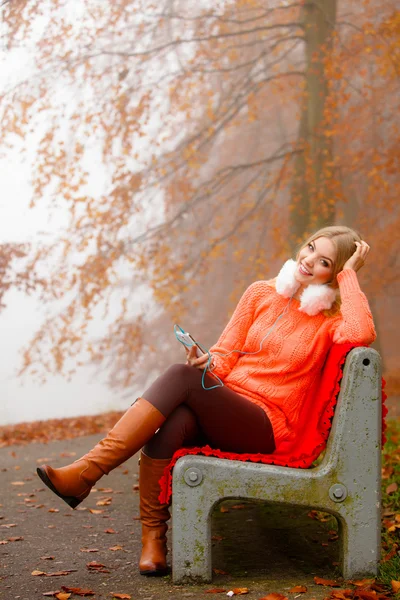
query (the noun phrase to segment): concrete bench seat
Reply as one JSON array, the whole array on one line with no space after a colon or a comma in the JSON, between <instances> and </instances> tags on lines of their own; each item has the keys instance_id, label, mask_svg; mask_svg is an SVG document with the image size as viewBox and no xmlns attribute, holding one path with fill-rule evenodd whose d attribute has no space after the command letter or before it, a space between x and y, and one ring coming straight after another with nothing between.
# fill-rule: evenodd
<instances>
[{"instance_id":1,"label":"concrete bench seat","mask_svg":"<svg viewBox=\"0 0 400 600\"><path fill-rule=\"evenodd\" d=\"M338 519L341 550L341 570L345 579L376 574L380 556L381 474L381 367L379 354L370 348L354 348L347 356L334 417L324 457L317 467L305 469L299 469L195 455L188 455L178 459L173 472L172 517L172 570L174 584L190 581L210 582L212 578L211 549L211 517L214 506L225 499L250 499L295 506L302 506L330 513Z\"/></svg>"}]
</instances>

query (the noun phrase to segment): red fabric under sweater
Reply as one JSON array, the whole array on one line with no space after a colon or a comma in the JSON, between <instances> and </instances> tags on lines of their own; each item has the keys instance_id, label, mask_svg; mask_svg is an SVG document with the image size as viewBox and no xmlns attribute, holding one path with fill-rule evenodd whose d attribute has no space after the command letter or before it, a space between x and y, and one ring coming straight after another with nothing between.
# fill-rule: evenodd
<instances>
[{"instance_id":1,"label":"red fabric under sweater","mask_svg":"<svg viewBox=\"0 0 400 600\"><path fill-rule=\"evenodd\" d=\"M161 492L159 498L161 503L169 502L172 492L172 469L178 459L183 456L191 454L198 454L234 460L257 462L297 468L309 468L325 448L331 426L341 381L346 356L355 345L347 343L332 346L327 358L321 377L310 391L303 408L294 440L281 442L273 454L240 454L220 451L209 446L179 449L173 456L160 481ZM387 440L384 435L387 410L385 404L386 394L382 390L382 444Z\"/></svg>"}]
</instances>

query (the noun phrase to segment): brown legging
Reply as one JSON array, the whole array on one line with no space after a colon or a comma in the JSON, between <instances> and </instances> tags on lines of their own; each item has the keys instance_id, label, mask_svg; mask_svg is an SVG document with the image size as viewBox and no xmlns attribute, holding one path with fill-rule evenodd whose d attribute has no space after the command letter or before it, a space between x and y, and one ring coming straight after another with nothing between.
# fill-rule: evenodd
<instances>
[{"instance_id":1,"label":"brown legging","mask_svg":"<svg viewBox=\"0 0 400 600\"><path fill-rule=\"evenodd\" d=\"M262 408L225 386L205 391L202 386L202 371L194 367L183 364L175 364L168 368L141 396L148 401L166 417L166 421L144 448L144 453L153 458L170 458L180 447L208 444L223 451L242 453L270 453L276 450L271 422ZM217 381L207 375L205 379L205 387L216 385Z\"/></svg>"}]
</instances>

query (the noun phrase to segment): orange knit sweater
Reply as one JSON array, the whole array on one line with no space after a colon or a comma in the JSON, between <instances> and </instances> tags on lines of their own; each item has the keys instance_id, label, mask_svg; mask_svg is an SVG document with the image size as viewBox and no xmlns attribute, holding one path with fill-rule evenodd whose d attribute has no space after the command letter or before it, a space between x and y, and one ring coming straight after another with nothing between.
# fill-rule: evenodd
<instances>
[{"instance_id":1,"label":"orange knit sweater","mask_svg":"<svg viewBox=\"0 0 400 600\"><path fill-rule=\"evenodd\" d=\"M288 305L289 300L278 294L275 288L275 280L255 282L246 290L218 341L210 350L214 357L214 367L212 372L222 379L225 385L263 408L266 412L272 424L276 442L291 439L306 395L320 373L331 344L348 342L368 346L376 337L373 321L367 299L360 289L356 273L349 268L338 275L338 280L341 299L341 311L332 317L325 316L322 312L315 316L310 316L298 310L300 305L298 300L292 299L286 313L279 319L269 336L264 340L261 351L252 355L233 353L226 357L214 353L226 354L233 350L256 353L264 336Z\"/></svg>"}]
</instances>

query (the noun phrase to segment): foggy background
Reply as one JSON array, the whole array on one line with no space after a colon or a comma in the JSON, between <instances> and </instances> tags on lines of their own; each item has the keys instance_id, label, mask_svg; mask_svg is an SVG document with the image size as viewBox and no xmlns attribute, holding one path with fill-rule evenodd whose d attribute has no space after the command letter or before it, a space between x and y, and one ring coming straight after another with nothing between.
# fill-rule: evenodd
<instances>
[{"instance_id":1,"label":"foggy background","mask_svg":"<svg viewBox=\"0 0 400 600\"><path fill-rule=\"evenodd\" d=\"M145 0L107 2L66 0L57 2L28 0L3 4L0 55L0 248L5 264L0 285L5 306L0 311L0 424L98 413L126 408L148 383L170 363L183 360L185 354L173 337L173 325L176 321L208 347L215 342L240 295L253 280L273 277L308 233L326 224L346 224L359 230L372 247L367 263L358 276L371 305L379 335L375 346L382 355L389 393L400 395L398 332L400 225L399 110L400 40L396 2L390 0L371 3L319 0L303 9L289 2L206 1L162 2L157 8ZM25 245L25 256L9 259L18 244Z\"/></svg>"}]
</instances>

